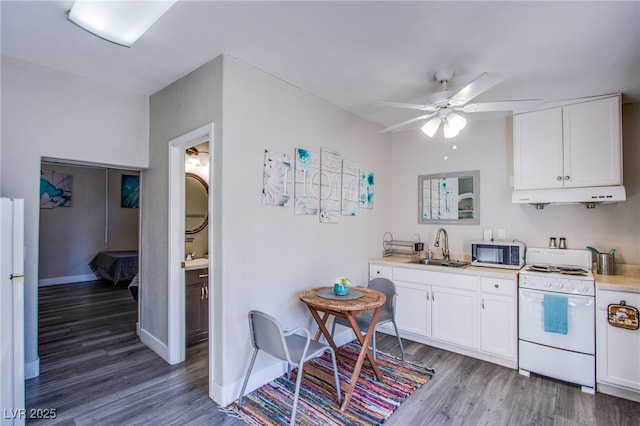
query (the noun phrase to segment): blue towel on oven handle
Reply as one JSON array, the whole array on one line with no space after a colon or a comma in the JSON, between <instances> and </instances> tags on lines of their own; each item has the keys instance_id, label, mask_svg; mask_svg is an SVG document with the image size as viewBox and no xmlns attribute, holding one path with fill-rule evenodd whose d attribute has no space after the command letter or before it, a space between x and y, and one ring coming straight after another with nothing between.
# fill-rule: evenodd
<instances>
[{"instance_id":1,"label":"blue towel on oven handle","mask_svg":"<svg viewBox=\"0 0 640 426\"><path fill-rule=\"evenodd\" d=\"M545 294L544 297L544 331L552 333L567 334L568 332L568 298L564 296Z\"/></svg>"}]
</instances>

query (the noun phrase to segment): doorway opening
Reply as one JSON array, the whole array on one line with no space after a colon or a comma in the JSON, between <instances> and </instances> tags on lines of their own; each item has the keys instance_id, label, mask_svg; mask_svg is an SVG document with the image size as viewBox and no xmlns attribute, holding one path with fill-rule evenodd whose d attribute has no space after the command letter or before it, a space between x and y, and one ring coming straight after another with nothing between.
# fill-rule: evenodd
<instances>
[{"instance_id":1,"label":"doorway opening","mask_svg":"<svg viewBox=\"0 0 640 426\"><path fill-rule=\"evenodd\" d=\"M187 257L186 237L185 178L187 170L185 154L188 149L208 144L207 152L215 153L216 149L214 138L214 124L210 123L170 141L168 158L169 178L168 220L169 224L168 247L168 332L167 355L169 364L177 364L186 360L186 309L185 264ZM215 267L219 258L219 251L215 249L216 219L214 205L215 192L214 165L215 157L213 153L209 158L206 183L208 182L206 248L208 256L201 261L208 270L208 281L203 288L208 297L208 339L209 395L214 401L214 385L216 381L216 375L214 359L218 349L214 332L216 307L219 303L214 294L218 288L216 271Z\"/></svg>"}]
</instances>

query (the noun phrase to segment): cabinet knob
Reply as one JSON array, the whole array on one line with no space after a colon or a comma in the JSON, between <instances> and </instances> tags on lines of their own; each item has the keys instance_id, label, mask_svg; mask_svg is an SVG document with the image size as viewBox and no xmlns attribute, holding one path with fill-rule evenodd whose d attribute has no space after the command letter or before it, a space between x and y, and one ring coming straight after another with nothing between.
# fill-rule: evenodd
<instances>
[{"instance_id":1,"label":"cabinet knob","mask_svg":"<svg viewBox=\"0 0 640 426\"><path fill-rule=\"evenodd\" d=\"M499 288L499 284L494 284L494 288L498 289Z\"/></svg>"},{"instance_id":2,"label":"cabinet knob","mask_svg":"<svg viewBox=\"0 0 640 426\"><path fill-rule=\"evenodd\" d=\"M563 180L562 176L557 176L557 181L562 181Z\"/></svg>"},{"instance_id":3,"label":"cabinet knob","mask_svg":"<svg viewBox=\"0 0 640 426\"><path fill-rule=\"evenodd\" d=\"M570 175L569 177L568 175L563 178L566 180L570 180Z\"/></svg>"}]
</instances>

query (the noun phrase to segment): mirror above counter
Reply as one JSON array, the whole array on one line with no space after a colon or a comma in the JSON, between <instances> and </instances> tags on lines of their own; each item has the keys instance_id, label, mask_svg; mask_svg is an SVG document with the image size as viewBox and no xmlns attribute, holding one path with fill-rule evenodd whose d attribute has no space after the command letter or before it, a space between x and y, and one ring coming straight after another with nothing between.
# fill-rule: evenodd
<instances>
[{"instance_id":1,"label":"mirror above counter","mask_svg":"<svg viewBox=\"0 0 640 426\"><path fill-rule=\"evenodd\" d=\"M185 234L196 234L205 228L208 223L208 185L204 179L193 173L186 173L185 208Z\"/></svg>"},{"instance_id":2,"label":"mirror above counter","mask_svg":"<svg viewBox=\"0 0 640 426\"><path fill-rule=\"evenodd\" d=\"M480 223L480 211L479 170L444 173L418 176L418 224L462 224L475 225Z\"/></svg>"}]
</instances>

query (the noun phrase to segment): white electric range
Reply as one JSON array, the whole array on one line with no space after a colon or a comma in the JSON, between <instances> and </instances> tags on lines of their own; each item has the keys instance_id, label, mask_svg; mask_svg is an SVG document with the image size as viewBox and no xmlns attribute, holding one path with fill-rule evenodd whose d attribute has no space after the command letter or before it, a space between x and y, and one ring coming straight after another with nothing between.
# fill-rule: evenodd
<instances>
[{"instance_id":1,"label":"white electric range","mask_svg":"<svg viewBox=\"0 0 640 426\"><path fill-rule=\"evenodd\" d=\"M595 284L592 272L592 259L590 250L579 250L536 248L528 248L523 269L519 272L519 365L520 373L528 376L530 372L581 385L584 392L595 393Z\"/></svg>"}]
</instances>

